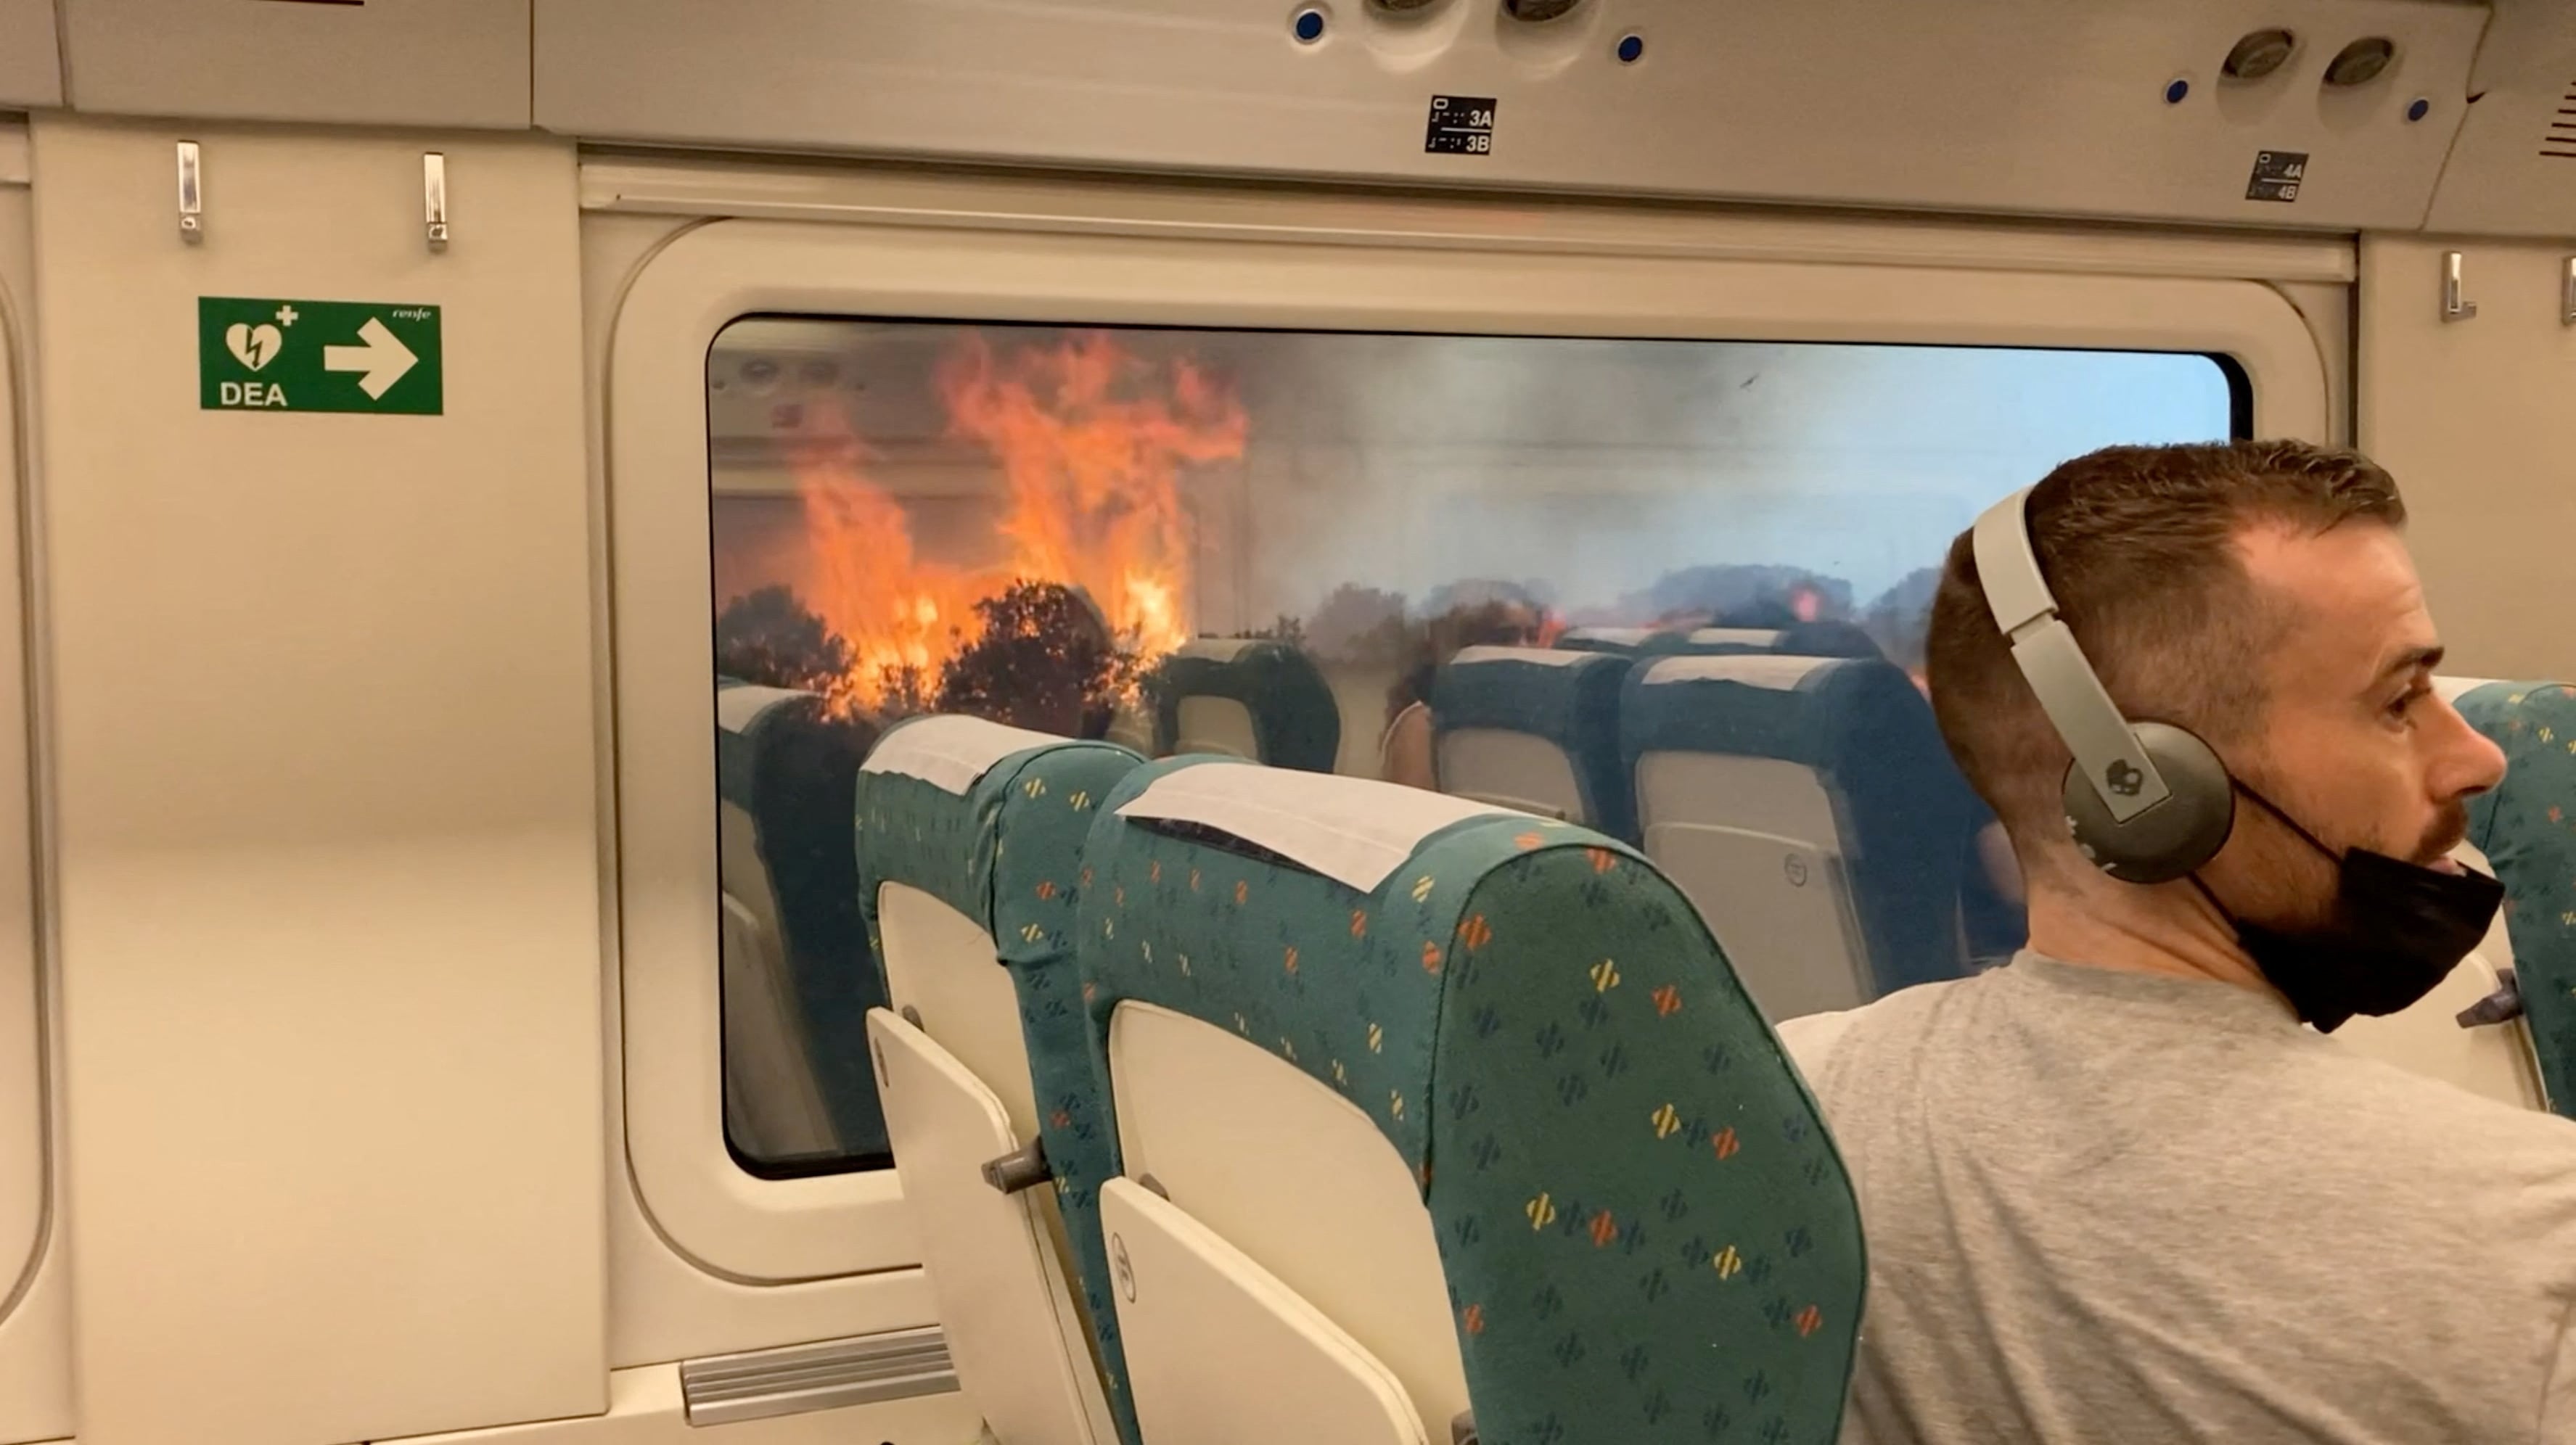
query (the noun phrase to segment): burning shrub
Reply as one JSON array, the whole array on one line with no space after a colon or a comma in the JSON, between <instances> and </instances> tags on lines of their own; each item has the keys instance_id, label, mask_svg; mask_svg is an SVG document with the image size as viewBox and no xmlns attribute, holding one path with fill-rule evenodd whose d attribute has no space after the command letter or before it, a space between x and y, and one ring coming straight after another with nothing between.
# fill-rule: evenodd
<instances>
[{"instance_id":1,"label":"burning shrub","mask_svg":"<svg viewBox=\"0 0 2576 1445\"><path fill-rule=\"evenodd\" d=\"M1133 651L1122 648L1097 610L1079 590L1060 583L1023 581L975 604L982 634L942 667L936 701L938 712L971 714L1001 723L1066 736L1096 737L1105 734L1117 703L1135 689L1142 659Z\"/></svg>"},{"instance_id":2,"label":"burning shrub","mask_svg":"<svg viewBox=\"0 0 2576 1445\"><path fill-rule=\"evenodd\" d=\"M715 661L717 674L761 685L827 693L852 668L850 646L787 586L770 586L732 600L718 616L715 627Z\"/></svg>"},{"instance_id":3,"label":"burning shrub","mask_svg":"<svg viewBox=\"0 0 2576 1445\"><path fill-rule=\"evenodd\" d=\"M1180 356L1157 364L1131 354L1105 331L1059 336L969 330L960 331L934 375L949 436L985 450L998 468L1003 511L996 524L1009 556L989 569L946 560L917 549L907 504L869 473L876 456L852 422L845 399L818 399L803 411L789 456L804 516L805 547L798 578L815 611L845 639L850 664L832 695L840 711L886 715L918 710L923 691L945 699L951 673L977 644L988 603L1003 602L1006 615L1030 604L1006 602L1006 589L1036 582L1081 590L1107 617L1107 634L1135 649L1161 654L1186 641L1193 598L1194 523L1181 486L1186 469L1240 460L1249 423L1230 385ZM981 695L978 662L961 669L961 696ZM995 656L1011 655L1015 645L1003 638Z\"/></svg>"}]
</instances>

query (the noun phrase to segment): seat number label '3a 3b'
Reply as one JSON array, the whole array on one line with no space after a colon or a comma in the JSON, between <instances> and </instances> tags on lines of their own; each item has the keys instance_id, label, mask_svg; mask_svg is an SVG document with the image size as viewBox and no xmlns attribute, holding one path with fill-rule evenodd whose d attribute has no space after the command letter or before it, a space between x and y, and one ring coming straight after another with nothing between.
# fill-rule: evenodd
<instances>
[{"instance_id":1,"label":"seat number label '3a 3b'","mask_svg":"<svg viewBox=\"0 0 2576 1445\"><path fill-rule=\"evenodd\" d=\"M202 297L198 300L201 409L442 415L443 411L443 363L440 307L413 304Z\"/></svg>"}]
</instances>

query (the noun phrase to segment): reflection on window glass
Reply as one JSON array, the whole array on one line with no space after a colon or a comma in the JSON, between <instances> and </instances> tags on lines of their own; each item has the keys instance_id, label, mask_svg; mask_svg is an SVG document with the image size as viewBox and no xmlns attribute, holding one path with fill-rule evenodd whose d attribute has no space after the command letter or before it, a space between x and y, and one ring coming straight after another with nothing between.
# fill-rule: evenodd
<instances>
[{"instance_id":1,"label":"reflection on window glass","mask_svg":"<svg viewBox=\"0 0 2576 1445\"><path fill-rule=\"evenodd\" d=\"M1850 1001L2007 952L2019 940L2018 880L1942 751L1918 692L1924 624L1941 550L1984 503L2101 444L2224 438L2241 410L2242 378L2206 356L1960 348L1237 332L750 318L726 329L709 356L727 1128L736 1156L761 1173L876 1167L887 1161L861 1020L881 994L858 917L848 812L857 762L887 723L921 711L965 712L1065 736L1110 737L1149 753L1232 751L1278 765L1390 778L1588 823L1640 843L1686 889L1755 993L1776 1016Z\"/></svg>"}]
</instances>

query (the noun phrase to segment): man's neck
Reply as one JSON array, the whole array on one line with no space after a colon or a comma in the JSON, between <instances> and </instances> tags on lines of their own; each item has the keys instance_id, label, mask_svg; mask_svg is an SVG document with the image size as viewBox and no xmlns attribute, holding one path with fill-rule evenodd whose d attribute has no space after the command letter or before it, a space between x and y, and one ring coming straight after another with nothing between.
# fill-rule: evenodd
<instances>
[{"instance_id":1,"label":"man's neck","mask_svg":"<svg viewBox=\"0 0 2576 1445\"><path fill-rule=\"evenodd\" d=\"M2219 982L2276 998L2280 997L2236 939L2234 928L2203 895L2186 881L2145 888L2094 874L2070 880L2034 879L2029 901L2030 946L2034 951L2070 964Z\"/></svg>"}]
</instances>

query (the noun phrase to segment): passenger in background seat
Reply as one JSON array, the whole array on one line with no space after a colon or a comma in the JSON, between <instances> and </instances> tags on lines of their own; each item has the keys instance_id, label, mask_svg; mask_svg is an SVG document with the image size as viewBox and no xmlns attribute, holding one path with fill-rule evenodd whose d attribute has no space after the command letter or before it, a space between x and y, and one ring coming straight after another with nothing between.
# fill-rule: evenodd
<instances>
[{"instance_id":1,"label":"passenger in background seat","mask_svg":"<svg viewBox=\"0 0 2576 1445\"><path fill-rule=\"evenodd\" d=\"M2002 819L2029 885L2031 947L2005 968L1779 1029L1819 1095L1863 1204L1873 1278L1845 1442L2576 1442L2576 1122L2506 1107L2359 1056L2328 1035L2350 1014L2396 1011L2438 982L2487 926L2495 891L2444 859L2466 830L2465 801L2499 781L2502 757L2430 689L2441 649L2402 537L2403 506L2390 476L2359 456L2268 443L2107 451L2065 464L2028 496L2028 537L2062 615L2123 714L2189 727L2223 762L2235 818L2214 858L2171 883L2119 882L2078 853L2061 805L2071 758L1997 629L1968 534L1952 545L1931 620L1928 666L1936 714L1960 766Z\"/></svg>"},{"instance_id":2,"label":"passenger in background seat","mask_svg":"<svg viewBox=\"0 0 2576 1445\"><path fill-rule=\"evenodd\" d=\"M1476 606L1455 608L1430 621L1422 649L1414 664L1389 693L1388 726L1381 743L1382 779L1425 790L1437 790L1433 731L1428 701L1437 669L1466 648L1478 646L1536 646L1548 620L1543 609L1532 604L1496 599Z\"/></svg>"}]
</instances>

